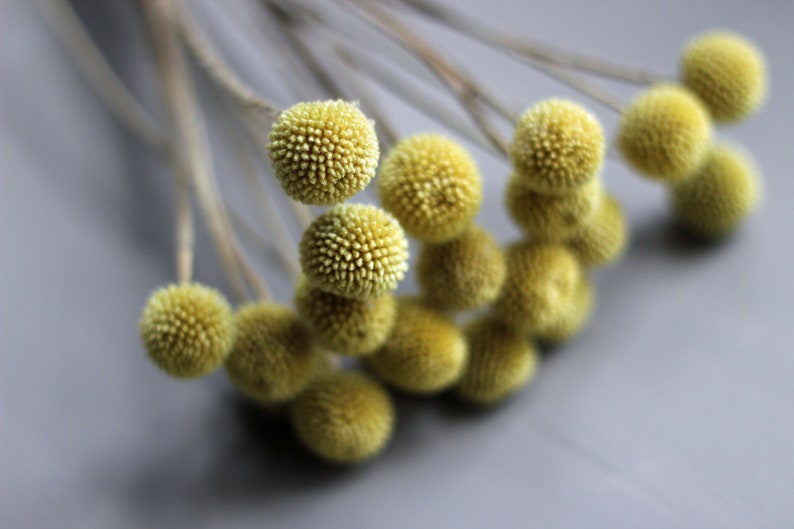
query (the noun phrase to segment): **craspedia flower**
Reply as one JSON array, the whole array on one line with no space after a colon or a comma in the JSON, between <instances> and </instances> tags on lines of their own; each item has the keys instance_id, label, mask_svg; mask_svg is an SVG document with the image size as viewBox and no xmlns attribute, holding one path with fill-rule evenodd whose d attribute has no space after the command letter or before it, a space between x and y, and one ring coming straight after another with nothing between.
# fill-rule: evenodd
<instances>
[{"instance_id":1,"label":"craspedia flower","mask_svg":"<svg viewBox=\"0 0 794 529\"><path fill-rule=\"evenodd\" d=\"M752 161L738 149L722 145L714 148L709 157L698 173L671 189L672 206L676 217L688 228L696 234L705 237L716 237L729 234L746 218L754 211L761 198L761 186L757 171Z\"/></svg>"},{"instance_id":2,"label":"craspedia flower","mask_svg":"<svg viewBox=\"0 0 794 529\"><path fill-rule=\"evenodd\" d=\"M492 404L504 399L521 388L533 378L538 364L538 354L536 349L528 339L505 325L491 318L483 318L474 321L467 326L465 333L469 346L469 357L463 376L454 389L455 394L462 399L477 404Z\"/></svg>"},{"instance_id":3,"label":"craspedia flower","mask_svg":"<svg viewBox=\"0 0 794 529\"><path fill-rule=\"evenodd\" d=\"M392 330L397 303L389 293L376 298L365 300L343 297L323 291L310 285L304 276L298 282L295 293L295 305L298 313L308 325L321 345L341 354L352 356L361 356L372 352L384 342Z\"/></svg>"},{"instance_id":4,"label":"craspedia flower","mask_svg":"<svg viewBox=\"0 0 794 529\"><path fill-rule=\"evenodd\" d=\"M582 186L566 194L548 195L538 193L524 183L522 178L511 175L506 188L505 197L505 206L511 218L525 233L534 239L548 241L563 241L573 235L581 226L589 221L599 206L603 193L603 188L600 178L593 178Z\"/></svg>"},{"instance_id":5,"label":"craspedia flower","mask_svg":"<svg viewBox=\"0 0 794 529\"><path fill-rule=\"evenodd\" d=\"M230 306L221 293L214 289L197 283L184 283L179 285L173 284L155 291L147 301L139 323L140 335L150 359L161 369L171 376L182 378L195 378L211 373L223 363L231 348L233 339L232 312Z\"/></svg>"},{"instance_id":6,"label":"craspedia flower","mask_svg":"<svg viewBox=\"0 0 794 529\"><path fill-rule=\"evenodd\" d=\"M541 332L536 335L537 339L547 344L560 344L573 338L585 328L591 316L594 302L594 289L588 278L583 275L582 279L576 288L571 302L560 318Z\"/></svg>"},{"instance_id":7,"label":"craspedia flower","mask_svg":"<svg viewBox=\"0 0 794 529\"><path fill-rule=\"evenodd\" d=\"M383 161L378 179L378 193L382 206L397 218L408 234L424 242L437 243L452 239L465 229L478 211L482 197L482 185L477 166L472 158L464 148L451 140L437 134L419 134L403 139L393 148Z\"/></svg>"},{"instance_id":8,"label":"craspedia flower","mask_svg":"<svg viewBox=\"0 0 794 529\"><path fill-rule=\"evenodd\" d=\"M342 296L363 299L376 298L395 288L408 269L408 243L404 233L397 220L383 210L371 205L352 204L335 206L316 218L304 233L300 245L300 260L304 274L312 285L322 290Z\"/></svg>"},{"instance_id":9,"label":"craspedia flower","mask_svg":"<svg viewBox=\"0 0 794 529\"><path fill-rule=\"evenodd\" d=\"M349 372L339 372L321 378L312 383L295 401L291 409L292 424L297 435L306 448L322 459L335 463L354 463L373 457L383 450L391 436L395 420L395 414L390 394L375 381L362 374Z\"/></svg>"},{"instance_id":10,"label":"craspedia flower","mask_svg":"<svg viewBox=\"0 0 794 529\"><path fill-rule=\"evenodd\" d=\"M445 310L469 310L491 302L498 294L505 276L505 267L503 251L491 235L481 227L472 225L460 236L450 241L435 245L426 244L421 249L416 266L417 277L426 301L435 307Z\"/></svg>"},{"instance_id":11,"label":"craspedia flower","mask_svg":"<svg viewBox=\"0 0 794 529\"><path fill-rule=\"evenodd\" d=\"M268 148L275 174L287 195L304 204L323 205L340 203L363 189L374 176L379 158L379 148L373 122L366 117L355 104L345 101L337 100L298 103L280 113L270 132Z\"/></svg>"},{"instance_id":12,"label":"craspedia flower","mask_svg":"<svg viewBox=\"0 0 794 529\"><path fill-rule=\"evenodd\" d=\"M250 397L261 402L270 403L290 400L303 390L320 370L323 360L323 353L314 343L310 332L295 313L285 307L269 302L262 302L244 306L238 310L234 318L236 336L232 350L226 361L225 366L230 379L239 390Z\"/></svg>"},{"instance_id":13,"label":"craspedia flower","mask_svg":"<svg viewBox=\"0 0 794 529\"><path fill-rule=\"evenodd\" d=\"M411 393L424 394L432 393L445 389L455 383L461 375L467 358L467 344L461 331L451 319L413 299L403 299L398 301L397 315L393 332L383 346L372 355L365 357L363 361L366 367L382 380L397 388Z\"/></svg>"},{"instance_id":14,"label":"craspedia flower","mask_svg":"<svg viewBox=\"0 0 794 529\"><path fill-rule=\"evenodd\" d=\"M605 147L602 127L596 117L580 105L570 101L559 99L550 99L539 103L525 111L518 119L510 149L510 156L515 170L519 178L536 191L548 194L555 194L568 192L579 187L592 178L599 172L603 162Z\"/></svg>"},{"instance_id":15,"label":"craspedia flower","mask_svg":"<svg viewBox=\"0 0 794 529\"><path fill-rule=\"evenodd\" d=\"M540 333L558 321L566 311L573 298L576 286L580 281L582 273L579 264L573 254L563 245L551 243L521 242L509 246L506 251L507 275L500 295L494 303L493 310L498 319L521 333Z\"/></svg>"},{"instance_id":16,"label":"craspedia flower","mask_svg":"<svg viewBox=\"0 0 794 529\"><path fill-rule=\"evenodd\" d=\"M618 145L622 154L635 170L650 177L671 183L682 180L695 171L705 159L711 139L711 121L706 109L700 100L685 88L672 85L656 85L643 92L630 103L621 116L618 133Z\"/></svg>"},{"instance_id":17,"label":"craspedia flower","mask_svg":"<svg viewBox=\"0 0 794 529\"><path fill-rule=\"evenodd\" d=\"M765 97L767 86L765 61L762 53L753 43L740 35L726 31L715 31L699 36L688 43L681 55L680 68L682 82L704 102L715 121L724 122L736 121L753 113L762 103Z\"/></svg>"},{"instance_id":18,"label":"craspedia flower","mask_svg":"<svg viewBox=\"0 0 794 529\"><path fill-rule=\"evenodd\" d=\"M629 237L627 226L622 208L617 200L609 194L605 194L601 206L589 223L583 226L579 232L566 243L582 265L587 268L607 265L614 262L621 257L627 246Z\"/></svg>"}]
</instances>

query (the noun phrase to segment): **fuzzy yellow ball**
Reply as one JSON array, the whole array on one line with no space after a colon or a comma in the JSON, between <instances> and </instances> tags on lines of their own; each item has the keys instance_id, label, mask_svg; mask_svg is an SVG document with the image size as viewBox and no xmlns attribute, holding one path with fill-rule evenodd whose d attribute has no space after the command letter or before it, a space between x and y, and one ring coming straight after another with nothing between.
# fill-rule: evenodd
<instances>
[{"instance_id":1,"label":"fuzzy yellow ball","mask_svg":"<svg viewBox=\"0 0 794 529\"><path fill-rule=\"evenodd\" d=\"M154 292L149 298L142 313L139 325L140 334L149 358L161 369L170 375L179 378L195 378L211 373L221 366L229 353L233 338L232 313L231 308L221 293L214 289L197 283L171 284Z\"/></svg>"},{"instance_id":2,"label":"fuzzy yellow ball","mask_svg":"<svg viewBox=\"0 0 794 529\"><path fill-rule=\"evenodd\" d=\"M621 117L618 133L618 146L623 156L635 170L649 177L669 183L680 181L696 171L705 160L711 140L712 126L710 117L702 102L693 94L683 87L662 84L651 87L636 97L624 111Z\"/></svg>"},{"instance_id":3,"label":"fuzzy yellow ball","mask_svg":"<svg viewBox=\"0 0 794 529\"><path fill-rule=\"evenodd\" d=\"M588 268L602 266L613 263L621 257L627 247L629 238L628 228L622 208L617 200L609 194L605 194L602 204L589 223L585 224L566 244L584 267Z\"/></svg>"},{"instance_id":4,"label":"fuzzy yellow ball","mask_svg":"<svg viewBox=\"0 0 794 529\"><path fill-rule=\"evenodd\" d=\"M395 413L390 395L378 383L362 374L350 372L339 372L317 379L297 398L291 409L293 427L300 441L317 456L332 463L355 463L371 458L383 450L391 436L395 421Z\"/></svg>"},{"instance_id":5,"label":"fuzzy yellow ball","mask_svg":"<svg viewBox=\"0 0 794 529\"><path fill-rule=\"evenodd\" d=\"M536 334L537 339L547 344L556 345L570 340L580 333L586 326L592 313L595 295L593 287L588 277L584 276L576 288L571 302L560 318L541 332Z\"/></svg>"},{"instance_id":6,"label":"fuzzy yellow ball","mask_svg":"<svg viewBox=\"0 0 794 529\"><path fill-rule=\"evenodd\" d=\"M478 169L473 159L464 148L455 142L438 134L418 134L401 140L388 154L383 161L378 178L378 193L382 206L397 218L408 234L424 242L439 243L452 239L464 231L478 211L482 198L482 185Z\"/></svg>"},{"instance_id":7,"label":"fuzzy yellow ball","mask_svg":"<svg viewBox=\"0 0 794 529\"><path fill-rule=\"evenodd\" d=\"M363 189L374 176L379 158L379 148L373 122L367 118L355 104L345 101L337 100L298 103L280 113L270 132L268 148L275 174L287 195L304 204L325 205L340 203Z\"/></svg>"},{"instance_id":8,"label":"fuzzy yellow ball","mask_svg":"<svg viewBox=\"0 0 794 529\"><path fill-rule=\"evenodd\" d=\"M362 299L371 299L379 297L396 288L408 268L408 242L400 225L394 217L375 206L358 204L334 206L315 219L304 233L300 243L300 260L303 271L310 283L321 290L341 296Z\"/></svg>"},{"instance_id":9,"label":"fuzzy yellow ball","mask_svg":"<svg viewBox=\"0 0 794 529\"><path fill-rule=\"evenodd\" d=\"M727 31L713 31L697 37L688 43L682 53L680 63L681 79L684 85L694 92L706 105L715 121L722 122L737 121L750 115L763 103L767 90L766 68L763 54L752 42L740 35Z\"/></svg>"}]
</instances>

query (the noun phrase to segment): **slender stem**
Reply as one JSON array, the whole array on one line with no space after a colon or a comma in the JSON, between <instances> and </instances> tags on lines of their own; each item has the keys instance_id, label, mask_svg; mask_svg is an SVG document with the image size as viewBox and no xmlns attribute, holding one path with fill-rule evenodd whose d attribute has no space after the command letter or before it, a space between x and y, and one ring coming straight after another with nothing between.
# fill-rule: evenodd
<instances>
[{"instance_id":1,"label":"slender stem","mask_svg":"<svg viewBox=\"0 0 794 529\"><path fill-rule=\"evenodd\" d=\"M368 15L367 19L378 26L381 30L390 35L403 46L426 64L458 99L464 108L486 137L499 152L506 154L508 150L508 143L495 128L491 125L486 116L482 103L490 104L495 98L482 96L485 91L459 70L448 62L429 45L395 18L391 16L368 0L346 0L346 4L355 6L358 10Z\"/></svg>"},{"instance_id":2,"label":"slender stem","mask_svg":"<svg viewBox=\"0 0 794 529\"><path fill-rule=\"evenodd\" d=\"M585 80L579 75L573 74L558 67L537 63L532 63L531 66L548 76L558 81L572 89L592 99L606 108L619 114L623 111L624 105L616 96L609 92L593 85Z\"/></svg>"},{"instance_id":3,"label":"slender stem","mask_svg":"<svg viewBox=\"0 0 794 529\"><path fill-rule=\"evenodd\" d=\"M149 115L130 92L108 63L67 0L36 0L36 4L47 22L55 32L64 48L95 92L112 114L134 135L151 148L162 153L168 150L168 141L153 118Z\"/></svg>"},{"instance_id":4,"label":"slender stem","mask_svg":"<svg viewBox=\"0 0 794 529\"><path fill-rule=\"evenodd\" d=\"M658 74L627 67L577 53L561 50L536 41L532 41L505 34L503 32L488 28L472 18L463 16L431 0L396 0L439 22L492 46L503 48L533 61L563 68L576 70L634 84L645 85L669 80L669 78Z\"/></svg>"},{"instance_id":5,"label":"slender stem","mask_svg":"<svg viewBox=\"0 0 794 529\"><path fill-rule=\"evenodd\" d=\"M177 279L180 284L190 282L192 278L194 257L194 224L189 195L189 178L186 172L186 167L175 159L173 165L173 172L175 184L176 206L176 265Z\"/></svg>"}]
</instances>

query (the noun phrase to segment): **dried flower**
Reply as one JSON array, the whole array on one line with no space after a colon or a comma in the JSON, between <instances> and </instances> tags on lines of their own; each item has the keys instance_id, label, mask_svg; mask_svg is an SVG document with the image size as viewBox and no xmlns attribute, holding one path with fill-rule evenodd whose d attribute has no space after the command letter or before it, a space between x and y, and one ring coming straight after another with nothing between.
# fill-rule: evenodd
<instances>
[{"instance_id":1,"label":"dried flower","mask_svg":"<svg viewBox=\"0 0 794 529\"><path fill-rule=\"evenodd\" d=\"M566 194L548 195L538 193L524 183L523 179L512 174L505 190L505 205L513 221L529 236L536 240L555 241L565 241L591 219L600 204L603 193L603 187L600 178L594 178L580 187Z\"/></svg>"},{"instance_id":2,"label":"dried flower","mask_svg":"<svg viewBox=\"0 0 794 529\"><path fill-rule=\"evenodd\" d=\"M621 257L628 243L629 235L623 211L618 201L610 195L606 194L600 207L589 223L583 226L566 244L577 258L582 265L587 268L601 266L612 263Z\"/></svg>"},{"instance_id":3,"label":"dried flower","mask_svg":"<svg viewBox=\"0 0 794 529\"><path fill-rule=\"evenodd\" d=\"M284 190L289 196L305 204L324 205L340 203L365 188L375 174L379 156L379 148L373 122L366 117L354 103L338 100L298 103L280 113L270 132L268 146L274 171Z\"/></svg>"},{"instance_id":4,"label":"dried flower","mask_svg":"<svg viewBox=\"0 0 794 529\"><path fill-rule=\"evenodd\" d=\"M398 303L395 327L391 335L384 345L373 355L365 357L363 361L367 368L384 381L404 391L421 394L432 393L443 390L455 383L461 375L467 358L467 347L465 339L461 331L451 319L413 299L400 299Z\"/></svg>"},{"instance_id":5,"label":"dried flower","mask_svg":"<svg viewBox=\"0 0 794 529\"><path fill-rule=\"evenodd\" d=\"M322 346L344 355L359 356L369 354L385 342L393 328L396 306L395 300L389 293L376 298L364 300L343 297L323 291L310 285L305 277L301 277L297 285L295 295L295 305L299 314L311 329Z\"/></svg>"},{"instance_id":6,"label":"dried flower","mask_svg":"<svg viewBox=\"0 0 794 529\"><path fill-rule=\"evenodd\" d=\"M237 311L234 320L236 335L233 348L226 361L225 366L230 379L240 391L257 400L268 403L290 400L300 393L318 372L323 360L322 352L314 343L310 332L296 314L285 307L268 302L245 305Z\"/></svg>"},{"instance_id":7,"label":"dried flower","mask_svg":"<svg viewBox=\"0 0 794 529\"><path fill-rule=\"evenodd\" d=\"M233 334L231 308L221 293L207 286L195 283L171 284L154 292L147 301L139 323L140 333L144 346L151 360L169 375L180 378L196 378L213 372L224 362L232 346Z\"/></svg>"},{"instance_id":8,"label":"dried flower","mask_svg":"<svg viewBox=\"0 0 794 529\"><path fill-rule=\"evenodd\" d=\"M342 296L363 299L372 299L396 288L408 268L408 242L400 225L392 216L377 207L369 205L352 204L335 206L316 218L305 232L300 243L300 259L304 274L312 285L322 290Z\"/></svg>"},{"instance_id":9,"label":"dried flower","mask_svg":"<svg viewBox=\"0 0 794 529\"><path fill-rule=\"evenodd\" d=\"M463 376L454 389L456 395L462 399L477 404L493 404L509 396L521 388L534 377L538 363L538 353L533 344L524 336L492 318L481 318L469 324L464 331L469 345L469 358Z\"/></svg>"},{"instance_id":10,"label":"dried flower","mask_svg":"<svg viewBox=\"0 0 794 529\"><path fill-rule=\"evenodd\" d=\"M590 318L594 303L594 289L588 278L583 275L582 279L575 289L572 301L560 318L541 332L536 335L537 339L547 344L560 344L573 338L585 328Z\"/></svg>"},{"instance_id":11,"label":"dried flower","mask_svg":"<svg viewBox=\"0 0 794 529\"><path fill-rule=\"evenodd\" d=\"M517 177L529 187L540 193L553 194L569 192L581 186L597 175L602 166L605 148L602 128L597 118L578 103L560 99L550 99L539 103L525 111L518 120L510 149L510 155Z\"/></svg>"},{"instance_id":12,"label":"dried flower","mask_svg":"<svg viewBox=\"0 0 794 529\"><path fill-rule=\"evenodd\" d=\"M382 451L391 436L395 421L395 414L390 395L378 383L362 374L349 372L340 372L317 379L295 401L291 410L292 421L296 434L305 447L324 460L336 463L354 463L373 457Z\"/></svg>"},{"instance_id":13,"label":"dried flower","mask_svg":"<svg viewBox=\"0 0 794 529\"><path fill-rule=\"evenodd\" d=\"M582 273L580 266L573 254L563 245L551 243L521 242L509 246L506 251L507 275L500 296L493 305L494 313L499 320L522 333L540 333L556 323L563 315L572 301L576 285L580 282Z\"/></svg>"},{"instance_id":14,"label":"dried flower","mask_svg":"<svg viewBox=\"0 0 794 529\"><path fill-rule=\"evenodd\" d=\"M656 85L643 92L631 102L622 114L618 134L618 145L624 157L634 169L650 177L671 183L682 180L694 172L705 159L710 144L712 125L707 111L699 99L683 87L671 85Z\"/></svg>"},{"instance_id":15,"label":"dried flower","mask_svg":"<svg viewBox=\"0 0 794 529\"><path fill-rule=\"evenodd\" d=\"M441 135L435 134L418 134L401 140L388 154L383 161L378 180L378 194L383 207L397 217L408 234L428 243L439 243L452 239L464 231L479 209L482 197L482 185L477 167L473 159L463 147Z\"/></svg>"},{"instance_id":16,"label":"dried flower","mask_svg":"<svg viewBox=\"0 0 794 529\"><path fill-rule=\"evenodd\" d=\"M715 121L722 122L736 121L746 117L752 113L762 104L767 91L766 68L763 54L753 43L740 35L726 31L714 31L699 36L688 43L682 53L680 66L682 82L704 102Z\"/></svg>"},{"instance_id":17,"label":"dried flower","mask_svg":"<svg viewBox=\"0 0 794 529\"><path fill-rule=\"evenodd\" d=\"M498 295L505 276L504 256L502 250L492 236L481 227L472 225L460 236L450 241L435 245L423 245L416 264L417 277L427 303L443 310L467 310L479 307L493 301Z\"/></svg>"},{"instance_id":18,"label":"dried flower","mask_svg":"<svg viewBox=\"0 0 794 529\"><path fill-rule=\"evenodd\" d=\"M754 211L761 199L761 185L757 170L749 157L737 148L725 145L721 145L714 148L706 162L694 176L672 187L671 192L672 205L676 216L683 224L695 233L704 237L716 237L726 235L731 232Z\"/></svg>"}]
</instances>

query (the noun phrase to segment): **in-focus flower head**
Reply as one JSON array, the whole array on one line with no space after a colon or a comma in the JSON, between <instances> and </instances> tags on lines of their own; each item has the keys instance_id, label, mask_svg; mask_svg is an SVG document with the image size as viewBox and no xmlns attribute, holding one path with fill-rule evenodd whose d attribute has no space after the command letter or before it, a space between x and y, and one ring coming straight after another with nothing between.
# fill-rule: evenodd
<instances>
[{"instance_id":1,"label":"in-focus flower head","mask_svg":"<svg viewBox=\"0 0 794 529\"><path fill-rule=\"evenodd\" d=\"M618 145L623 156L635 170L647 176L670 183L680 181L696 171L707 155L711 139L712 125L708 112L700 100L688 90L680 86L662 84L651 87L636 97L622 113L618 133Z\"/></svg>"},{"instance_id":2,"label":"in-focus flower head","mask_svg":"<svg viewBox=\"0 0 794 529\"><path fill-rule=\"evenodd\" d=\"M304 204L327 205L340 203L365 188L375 174L379 157L379 148L373 122L367 118L355 104L341 100L298 103L280 113L270 132L268 148L275 174L287 195Z\"/></svg>"},{"instance_id":3,"label":"in-focus flower head","mask_svg":"<svg viewBox=\"0 0 794 529\"><path fill-rule=\"evenodd\" d=\"M145 348L151 360L169 375L180 378L195 378L211 373L221 366L228 354L233 341L232 310L221 293L214 289L197 283L171 284L154 292L147 301L139 323L140 334Z\"/></svg>"},{"instance_id":4,"label":"in-focus flower head","mask_svg":"<svg viewBox=\"0 0 794 529\"><path fill-rule=\"evenodd\" d=\"M713 149L706 162L696 174L672 188L671 195L674 213L683 225L701 237L717 237L727 235L735 229L754 211L761 199L761 183L756 167L749 157L737 148L725 145L719 145Z\"/></svg>"},{"instance_id":5,"label":"in-focus flower head","mask_svg":"<svg viewBox=\"0 0 794 529\"><path fill-rule=\"evenodd\" d=\"M389 393L376 382L363 374L350 372L338 372L317 379L297 398L291 408L292 421L296 434L305 447L319 457L332 463L353 463L369 459L382 451L391 436L395 421L394 407Z\"/></svg>"},{"instance_id":6,"label":"in-focus flower head","mask_svg":"<svg viewBox=\"0 0 794 529\"><path fill-rule=\"evenodd\" d=\"M527 110L518 118L510 150L510 155L517 178L536 191L545 194L556 194L569 192L581 186L598 174L602 166L605 149L602 126L596 117L579 104L561 99L551 99L540 102Z\"/></svg>"},{"instance_id":7,"label":"in-focus flower head","mask_svg":"<svg viewBox=\"0 0 794 529\"><path fill-rule=\"evenodd\" d=\"M432 306L445 310L470 310L492 302L498 294L505 276L505 267L503 251L491 235L481 227L472 225L460 236L450 241L434 245L427 244L423 246L418 257L416 268L417 277L426 301Z\"/></svg>"},{"instance_id":8,"label":"in-focus flower head","mask_svg":"<svg viewBox=\"0 0 794 529\"><path fill-rule=\"evenodd\" d=\"M424 242L439 243L452 239L464 231L479 209L482 197L482 185L478 169L473 159L463 147L451 140L438 134L419 134L402 139L387 155L383 161L378 179L378 193L382 206L398 219L408 234Z\"/></svg>"},{"instance_id":9,"label":"in-focus flower head","mask_svg":"<svg viewBox=\"0 0 794 529\"><path fill-rule=\"evenodd\" d=\"M697 37L688 43L682 53L680 62L681 78L683 84L697 95L705 104L714 120L718 122L728 122L740 120L753 113L764 101L767 90L766 67L763 54L752 42L740 35L727 31L713 31Z\"/></svg>"},{"instance_id":10,"label":"in-focus flower head","mask_svg":"<svg viewBox=\"0 0 794 529\"><path fill-rule=\"evenodd\" d=\"M304 274L312 285L324 291L342 296L363 299L377 298L396 288L408 268L408 243L402 228L394 217L376 206L357 204L346 204L333 207L315 219L305 232L300 243L300 260Z\"/></svg>"}]
</instances>

